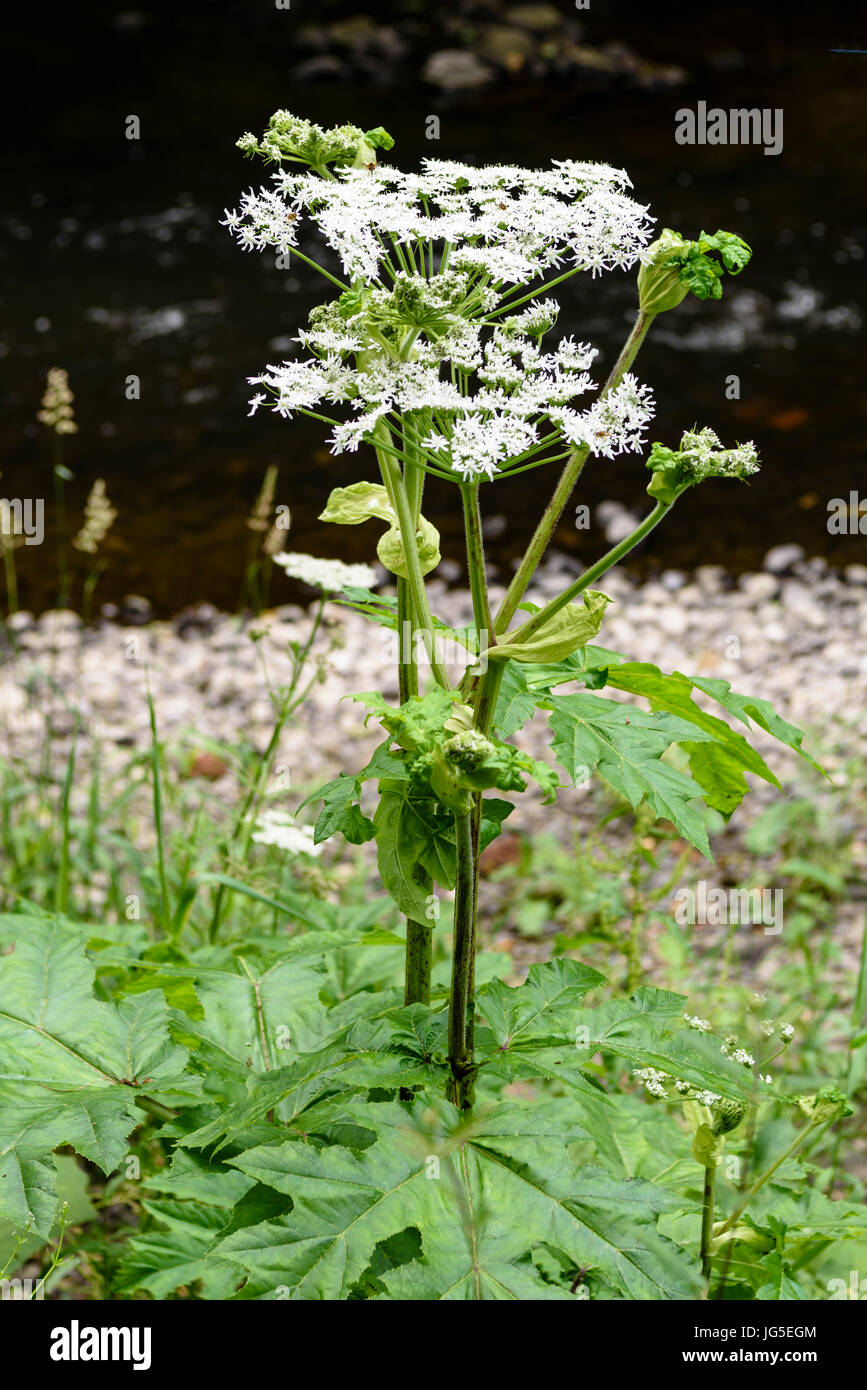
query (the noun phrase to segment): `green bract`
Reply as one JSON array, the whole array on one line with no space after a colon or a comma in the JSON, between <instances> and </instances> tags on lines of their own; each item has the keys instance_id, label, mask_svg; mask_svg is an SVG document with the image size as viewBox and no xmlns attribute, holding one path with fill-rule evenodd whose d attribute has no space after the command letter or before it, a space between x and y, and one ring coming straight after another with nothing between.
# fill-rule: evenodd
<instances>
[{"instance_id":1,"label":"green bract","mask_svg":"<svg viewBox=\"0 0 867 1390\"><path fill-rule=\"evenodd\" d=\"M377 544L377 554L384 567L393 573L406 578L409 572L402 537L395 512L384 486L362 482L333 490L326 506L318 519L342 524L357 524L374 517L388 522L388 529ZM417 547L422 574L426 574L437 566L440 560L439 535L435 527L423 517L418 516Z\"/></svg>"},{"instance_id":2,"label":"green bract","mask_svg":"<svg viewBox=\"0 0 867 1390\"><path fill-rule=\"evenodd\" d=\"M483 653L489 661L505 661L509 659L532 664L562 661L578 648L583 646L599 632L604 616L604 610L612 600L601 592L589 590L584 593L582 604L567 604L533 632L533 620L510 632Z\"/></svg>"},{"instance_id":3,"label":"green bract","mask_svg":"<svg viewBox=\"0 0 867 1390\"><path fill-rule=\"evenodd\" d=\"M638 277L639 302L642 312L655 315L675 307L691 292L699 299L721 298L723 269L736 276L751 258L751 250L743 240L735 235L721 230L712 235L702 232L696 242L688 240L667 227L644 255ZM718 253L719 261L712 258L711 252Z\"/></svg>"}]
</instances>

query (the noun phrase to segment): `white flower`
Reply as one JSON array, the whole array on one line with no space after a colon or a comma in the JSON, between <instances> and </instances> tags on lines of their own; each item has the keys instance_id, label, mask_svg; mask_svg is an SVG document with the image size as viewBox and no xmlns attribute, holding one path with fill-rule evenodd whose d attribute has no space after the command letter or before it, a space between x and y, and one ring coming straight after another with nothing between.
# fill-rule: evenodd
<instances>
[{"instance_id":1,"label":"white flower","mask_svg":"<svg viewBox=\"0 0 867 1390\"><path fill-rule=\"evenodd\" d=\"M772 1037L776 1029L776 1025L774 1021L770 1019L766 1019L761 1021L760 1025L762 1033L767 1037Z\"/></svg>"},{"instance_id":2,"label":"white flower","mask_svg":"<svg viewBox=\"0 0 867 1390\"><path fill-rule=\"evenodd\" d=\"M256 843L277 847L293 854L303 854L315 857L322 853L323 845L314 843L312 827L298 826L291 814L267 809L261 812L257 818L252 838Z\"/></svg>"},{"instance_id":3,"label":"white flower","mask_svg":"<svg viewBox=\"0 0 867 1390\"><path fill-rule=\"evenodd\" d=\"M710 1107L722 1098L719 1095L709 1090L701 1090L696 1093L695 1098L699 1104Z\"/></svg>"},{"instance_id":4,"label":"white flower","mask_svg":"<svg viewBox=\"0 0 867 1390\"><path fill-rule=\"evenodd\" d=\"M788 1043L794 1038L795 1030L793 1024L785 1023L780 1026L780 1036L782 1040Z\"/></svg>"},{"instance_id":5,"label":"white flower","mask_svg":"<svg viewBox=\"0 0 867 1390\"><path fill-rule=\"evenodd\" d=\"M537 431L532 424L505 414L487 417L481 414L473 413L456 418L450 437L432 433L422 441L424 447L447 454L451 466L466 482L484 475L491 479L503 462L520 454L537 441Z\"/></svg>"},{"instance_id":6,"label":"white flower","mask_svg":"<svg viewBox=\"0 0 867 1390\"><path fill-rule=\"evenodd\" d=\"M338 560L330 560L294 552L280 552L274 557L275 563L281 566L288 576L328 592L337 592L348 587L370 588L376 581L376 573L370 566L363 564L347 564Z\"/></svg>"},{"instance_id":7,"label":"white flower","mask_svg":"<svg viewBox=\"0 0 867 1390\"><path fill-rule=\"evenodd\" d=\"M665 1099L669 1096L666 1084L670 1079L666 1073L655 1068L650 1066L633 1070L633 1074L644 1086L647 1093L655 1097Z\"/></svg>"},{"instance_id":8,"label":"white flower","mask_svg":"<svg viewBox=\"0 0 867 1390\"><path fill-rule=\"evenodd\" d=\"M770 1074L759 1074L759 1078L762 1083L770 1085L773 1084L773 1080Z\"/></svg>"},{"instance_id":9,"label":"white flower","mask_svg":"<svg viewBox=\"0 0 867 1390\"><path fill-rule=\"evenodd\" d=\"M697 1016L691 1016L685 1013L683 1016L689 1027L695 1030L703 1032L708 1032L712 1029L710 1022Z\"/></svg>"}]
</instances>

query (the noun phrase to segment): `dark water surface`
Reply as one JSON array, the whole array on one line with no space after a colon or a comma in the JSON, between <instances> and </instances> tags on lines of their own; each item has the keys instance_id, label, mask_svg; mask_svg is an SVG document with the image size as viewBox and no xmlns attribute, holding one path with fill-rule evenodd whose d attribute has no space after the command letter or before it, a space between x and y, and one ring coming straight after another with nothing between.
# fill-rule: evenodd
<instances>
[{"instance_id":1,"label":"dark water surface","mask_svg":"<svg viewBox=\"0 0 867 1390\"><path fill-rule=\"evenodd\" d=\"M315 520L331 488L375 473L362 453L333 460L312 424L246 415L247 377L292 351L290 342L314 301L313 272L277 269L272 257L243 255L217 222L264 166L243 161L233 142L245 129L261 130L273 108L290 107L323 123L384 124L396 137L395 161L411 165L422 155L536 164L557 156L597 159L625 167L661 226L736 230L752 245L755 259L718 305L690 301L658 321L635 369L655 390L659 409L650 436L673 444L692 423L713 425L727 442L753 437L765 466L749 489L717 482L688 496L635 562L644 569L721 561L735 571L755 566L771 544L792 540L840 565L865 559L866 537L827 534L827 501L867 487L864 369L867 55L833 55L829 48L867 48L867 37L826 7L700 15L698 7L594 5L585 18L588 43L620 39L650 59L681 64L687 75L682 85L648 89L618 78L605 87L575 79L529 85L518 80L452 99L421 84L413 67L352 85L291 82L294 23L349 8L298 4L280 11L263 5L121 8L99 4L36 30L14 17L6 49L20 85L7 160L2 231L0 494L9 497L51 497L49 440L33 420L49 366L68 368L80 427L65 449L74 526L93 478L103 476L120 515L107 546L101 601L135 590L168 614L198 599L235 604L249 534L243 522L268 464L279 464L278 500L292 507L291 548L361 559L373 552L373 529L328 527ZM783 108L784 150L777 158L739 146L681 147L674 140L675 111L703 100L711 105ZM564 286L562 328L600 347L599 373L610 364L634 313L634 277L615 275ZM526 541L549 489L545 474L535 472L483 490L493 563L506 569ZM593 505L614 497L641 511L647 476L638 455L588 466L579 500ZM54 547L50 533L45 546L18 551L23 607L52 607ZM425 510L443 532L446 554L461 554L456 493L431 485ZM558 542L588 561L605 545L598 527L583 533L566 524ZM130 113L141 118L142 140L126 141L123 122ZM425 116L441 117L440 142L425 140ZM141 400L124 399L125 377L140 376ZM724 397L729 375L740 377L740 401ZM279 602L297 593L283 578L272 594Z\"/></svg>"}]
</instances>

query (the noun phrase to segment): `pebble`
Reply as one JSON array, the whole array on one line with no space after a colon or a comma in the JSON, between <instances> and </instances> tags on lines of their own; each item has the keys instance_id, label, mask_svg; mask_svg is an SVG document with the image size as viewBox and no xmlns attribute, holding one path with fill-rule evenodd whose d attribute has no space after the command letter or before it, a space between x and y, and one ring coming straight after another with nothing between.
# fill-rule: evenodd
<instances>
[{"instance_id":1,"label":"pebble","mask_svg":"<svg viewBox=\"0 0 867 1390\"><path fill-rule=\"evenodd\" d=\"M793 543L785 543L770 549L765 556L763 562L763 569L772 574L784 574L790 571L795 564L805 558L805 552L800 545Z\"/></svg>"},{"instance_id":2,"label":"pebble","mask_svg":"<svg viewBox=\"0 0 867 1390\"><path fill-rule=\"evenodd\" d=\"M445 49L432 53L425 64L421 74L423 81L447 91L456 91L472 89L487 85L495 80L495 72L490 66L479 59L471 52L458 49Z\"/></svg>"}]
</instances>

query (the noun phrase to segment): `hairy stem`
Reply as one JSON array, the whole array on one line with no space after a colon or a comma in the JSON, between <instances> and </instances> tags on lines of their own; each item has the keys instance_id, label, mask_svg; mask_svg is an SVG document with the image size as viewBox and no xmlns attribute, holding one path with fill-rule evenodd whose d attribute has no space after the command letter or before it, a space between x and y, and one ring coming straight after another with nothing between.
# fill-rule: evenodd
<instances>
[{"instance_id":1,"label":"hairy stem","mask_svg":"<svg viewBox=\"0 0 867 1390\"><path fill-rule=\"evenodd\" d=\"M378 459L389 498L396 513L408 570L407 580L415 619L426 634L426 640L432 672L437 683L445 689L451 688L448 675L438 655L435 630L423 578L416 539L417 526L407 495L403 477L398 465L381 450L377 450Z\"/></svg>"},{"instance_id":2,"label":"hairy stem","mask_svg":"<svg viewBox=\"0 0 867 1390\"><path fill-rule=\"evenodd\" d=\"M481 650L483 646L490 646L493 640L493 624L489 603L479 501L479 484L462 484L461 489L465 527L468 575L473 607L474 619Z\"/></svg>"},{"instance_id":3,"label":"hairy stem","mask_svg":"<svg viewBox=\"0 0 867 1390\"><path fill-rule=\"evenodd\" d=\"M412 920L407 918L405 981L405 1004L418 1003L428 1005L430 1001L432 953L432 929L430 924Z\"/></svg>"},{"instance_id":4,"label":"hairy stem","mask_svg":"<svg viewBox=\"0 0 867 1390\"><path fill-rule=\"evenodd\" d=\"M714 1195L716 1171L715 1165L705 1166L702 1212L700 1253L702 1277L706 1282L710 1280L712 1261L710 1250L713 1232L714 1204Z\"/></svg>"},{"instance_id":5,"label":"hairy stem","mask_svg":"<svg viewBox=\"0 0 867 1390\"><path fill-rule=\"evenodd\" d=\"M635 548L659 523L674 504L658 501L653 510L632 533L606 553L603 557L587 570L559 596L538 610L522 628L522 640L526 640L565 606L585 590Z\"/></svg>"},{"instance_id":6,"label":"hairy stem","mask_svg":"<svg viewBox=\"0 0 867 1390\"><path fill-rule=\"evenodd\" d=\"M430 924L406 917L405 1004L419 1002L429 1005L432 949L432 929ZM397 584L399 649L398 662L399 699L401 704L418 693L418 675L412 643L412 608L407 580L398 578Z\"/></svg>"},{"instance_id":7,"label":"hairy stem","mask_svg":"<svg viewBox=\"0 0 867 1390\"><path fill-rule=\"evenodd\" d=\"M495 630L499 633L504 631L518 607L549 543L583 469L589 452L588 446L584 446L573 451L566 464L553 494L530 542L495 618ZM600 394L600 400L617 387L632 364L651 324L653 316L639 312L629 335Z\"/></svg>"},{"instance_id":8,"label":"hairy stem","mask_svg":"<svg viewBox=\"0 0 867 1390\"><path fill-rule=\"evenodd\" d=\"M455 813L457 853L456 887L454 909L454 939L448 1025L449 1062L453 1073L447 1095L460 1110L471 1108L473 1100L473 1059L468 1015L471 1003L472 966L474 942L474 926L473 917L475 870L471 813Z\"/></svg>"}]
</instances>

